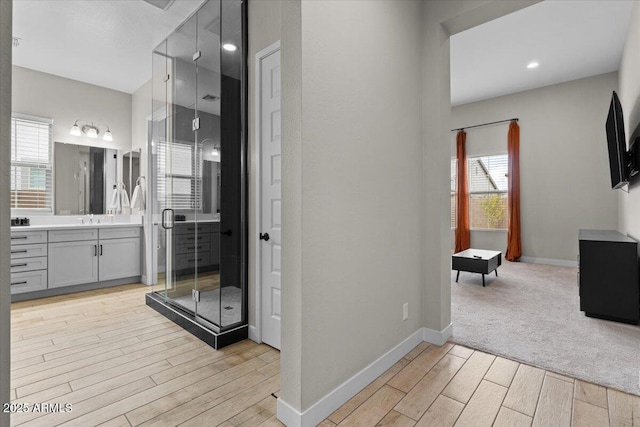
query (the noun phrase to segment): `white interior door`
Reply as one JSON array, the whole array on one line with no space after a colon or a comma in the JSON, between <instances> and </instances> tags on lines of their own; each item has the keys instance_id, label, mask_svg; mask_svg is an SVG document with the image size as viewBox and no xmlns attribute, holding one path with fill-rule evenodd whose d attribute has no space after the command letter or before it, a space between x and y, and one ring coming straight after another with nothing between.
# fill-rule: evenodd
<instances>
[{"instance_id":1,"label":"white interior door","mask_svg":"<svg viewBox=\"0 0 640 427\"><path fill-rule=\"evenodd\" d=\"M260 190L260 233L261 309L261 338L264 343L279 349L281 338L281 152L280 59L280 51L277 50L260 61L260 162L261 177Z\"/></svg>"}]
</instances>

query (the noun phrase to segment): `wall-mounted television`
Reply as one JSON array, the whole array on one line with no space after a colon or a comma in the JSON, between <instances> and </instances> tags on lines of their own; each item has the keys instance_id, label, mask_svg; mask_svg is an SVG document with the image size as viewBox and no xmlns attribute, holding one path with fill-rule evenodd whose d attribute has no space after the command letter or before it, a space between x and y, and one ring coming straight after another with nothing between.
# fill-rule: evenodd
<instances>
[{"instance_id":1,"label":"wall-mounted television","mask_svg":"<svg viewBox=\"0 0 640 427\"><path fill-rule=\"evenodd\" d=\"M611 180L612 189L618 189L629 183L629 178L631 171L629 163L629 156L627 152L622 108L618 97L615 91L613 92L606 124L606 129L609 157Z\"/></svg>"}]
</instances>

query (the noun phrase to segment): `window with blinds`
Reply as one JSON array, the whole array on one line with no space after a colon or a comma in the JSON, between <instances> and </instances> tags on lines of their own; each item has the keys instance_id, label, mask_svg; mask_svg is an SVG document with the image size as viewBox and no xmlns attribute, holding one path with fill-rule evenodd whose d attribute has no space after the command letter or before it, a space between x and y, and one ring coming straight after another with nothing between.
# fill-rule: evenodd
<instances>
[{"instance_id":1,"label":"window with blinds","mask_svg":"<svg viewBox=\"0 0 640 427\"><path fill-rule=\"evenodd\" d=\"M474 229L507 229L507 222L508 158L507 153L493 156L471 157L467 159L468 165L469 205L470 227Z\"/></svg>"},{"instance_id":2,"label":"window with blinds","mask_svg":"<svg viewBox=\"0 0 640 427\"><path fill-rule=\"evenodd\" d=\"M45 212L52 212L52 193L53 189L52 180L53 147L52 140L52 121L48 119L31 118L15 116L11 120L11 156L10 179L11 209L20 209L39 210Z\"/></svg>"},{"instance_id":3,"label":"window with blinds","mask_svg":"<svg viewBox=\"0 0 640 427\"><path fill-rule=\"evenodd\" d=\"M195 210L200 211L202 205L201 201L202 185L201 173L202 169L202 159L195 149L193 144L175 142L159 141L157 149L156 164L157 176L157 194L162 208L170 208L178 211Z\"/></svg>"}]
</instances>

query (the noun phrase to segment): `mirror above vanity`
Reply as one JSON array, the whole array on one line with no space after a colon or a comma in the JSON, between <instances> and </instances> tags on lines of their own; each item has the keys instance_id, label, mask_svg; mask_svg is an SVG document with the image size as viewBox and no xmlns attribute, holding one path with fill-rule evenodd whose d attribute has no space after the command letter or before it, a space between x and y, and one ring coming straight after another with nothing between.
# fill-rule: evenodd
<instances>
[{"instance_id":1,"label":"mirror above vanity","mask_svg":"<svg viewBox=\"0 0 640 427\"><path fill-rule=\"evenodd\" d=\"M133 195L133 191L140 176L140 165L141 149L125 152L122 156L122 163L123 175L122 180L128 195L131 197Z\"/></svg>"},{"instance_id":2,"label":"mirror above vanity","mask_svg":"<svg viewBox=\"0 0 640 427\"><path fill-rule=\"evenodd\" d=\"M105 214L108 208L109 198L117 177L116 150L97 147L56 142L54 153L55 215L66 215Z\"/></svg>"}]
</instances>

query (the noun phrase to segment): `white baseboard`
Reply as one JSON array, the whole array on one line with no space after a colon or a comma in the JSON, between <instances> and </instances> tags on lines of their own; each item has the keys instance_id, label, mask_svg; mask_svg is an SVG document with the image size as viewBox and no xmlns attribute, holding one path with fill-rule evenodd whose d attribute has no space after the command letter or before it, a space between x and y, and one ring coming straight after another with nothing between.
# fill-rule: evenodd
<instances>
[{"instance_id":1,"label":"white baseboard","mask_svg":"<svg viewBox=\"0 0 640 427\"><path fill-rule=\"evenodd\" d=\"M441 346L452 336L453 326L451 322L446 328L441 331L425 328L421 328L410 336L332 391L302 413L297 410L280 398L277 403L277 418L288 427L310 427L318 424L377 378L413 349L420 342L424 341ZM251 339L251 325L248 335Z\"/></svg>"},{"instance_id":2,"label":"white baseboard","mask_svg":"<svg viewBox=\"0 0 640 427\"><path fill-rule=\"evenodd\" d=\"M441 346L452 336L453 326L451 322L450 324L441 331L439 331L427 328L422 328L423 334L423 341L440 346Z\"/></svg>"},{"instance_id":3,"label":"white baseboard","mask_svg":"<svg viewBox=\"0 0 640 427\"><path fill-rule=\"evenodd\" d=\"M322 398L304 412L300 412L279 398L277 405L277 418L288 427L314 427L363 389L402 358L423 340L424 328L421 328L403 341Z\"/></svg>"},{"instance_id":4,"label":"white baseboard","mask_svg":"<svg viewBox=\"0 0 640 427\"><path fill-rule=\"evenodd\" d=\"M248 338L253 341L259 344L262 342L259 335L258 331L256 327L252 325L249 325L248 332Z\"/></svg>"},{"instance_id":5,"label":"white baseboard","mask_svg":"<svg viewBox=\"0 0 640 427\"><path fill-rule=\"evenodd\" d=\"M577 267L577 261L568 260L552 259L534 257L522 256L520 259L521 262L531 263L538 264L543 264L559 266L570 267Z\"/></svg>"},{"instance_id":6,"label":"white baseboard","mask_svg":"<svg viewBox=\"0 0 640 427\"><path fill-rule=\"evenodd\" d=\"M277 398L277 416L278 420L288 427L297 427L302 426L303 415L287 403L283 401L282 397Z\"/></svg>"}]
</instances>

